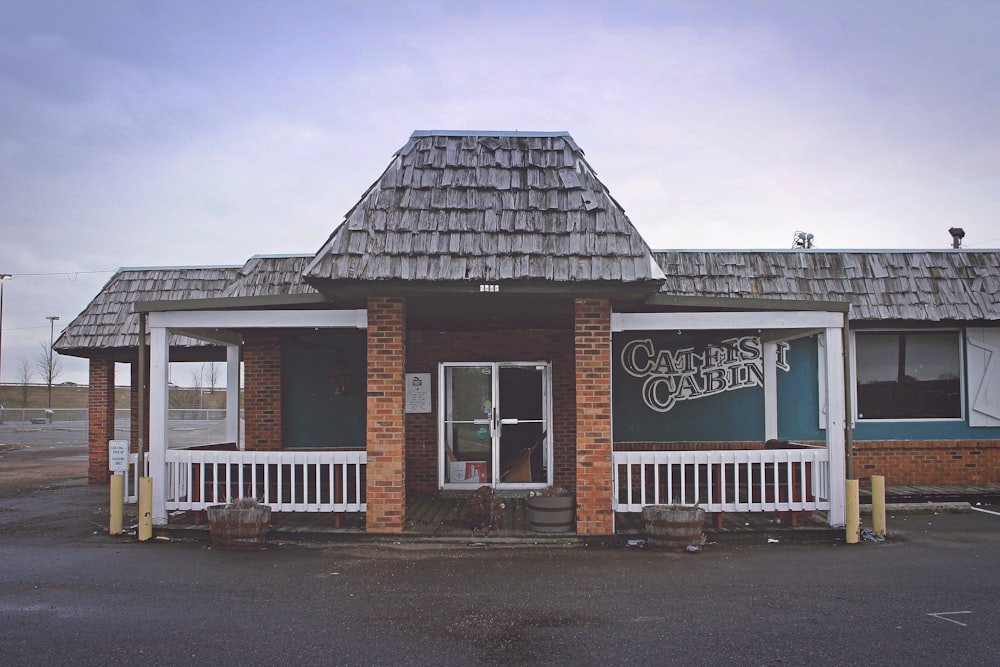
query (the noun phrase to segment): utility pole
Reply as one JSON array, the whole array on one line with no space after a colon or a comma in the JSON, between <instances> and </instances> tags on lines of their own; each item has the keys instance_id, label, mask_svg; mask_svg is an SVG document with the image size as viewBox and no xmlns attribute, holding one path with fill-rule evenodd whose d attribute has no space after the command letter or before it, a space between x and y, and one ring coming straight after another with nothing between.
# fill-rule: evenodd
<instances>
[{"instance_id":1,"label":"utility pole","mask_svg":"<svg viewBox=\"0 0 1000 667\"><path fill-rule=\"evenodd\" d=\"M2 358L2 332L3 310L3 290L5 281L11 278L12 274L0 273L0 358ZM2 373L0 373L0 384L2 384ZM2 370L1 366L0 370Z\"/></svg>"},{"instance_id":2,"label":"utility pole","mask_svg":"<svg viewBox=\"0 0 1000 667\"><path fill-rule=\"evenodd\" d=\"M48 391L48 410L51 411L52 403L53 361L54 349L53 351L54 339L54 322L60 319L59 316L46 316L46 319L50 321L50 344L48 352L47 367Z\"/></svg>"}]
</instances>

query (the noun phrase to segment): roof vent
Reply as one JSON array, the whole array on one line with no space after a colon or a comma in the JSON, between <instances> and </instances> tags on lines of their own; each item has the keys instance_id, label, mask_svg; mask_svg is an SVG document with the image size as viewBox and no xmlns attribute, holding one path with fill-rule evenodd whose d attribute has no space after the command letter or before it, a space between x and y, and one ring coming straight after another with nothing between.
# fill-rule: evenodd
<instances>
[{"instance_id":1,"label":"roof vent","mask_svg":"<svg viewBox=\"0 0 1000 667\"><path fill-rule=\"evenodd\" d=\"M814 235L811 233L800 231L795 231L793 238L793 248L798 249L811 249L813 246Z\"/></svg>"},{"instance_id":2,"label":"roof vent","mask_svg":"<svg viewBox=\"0 0 1000 667\"><path fill-rule=\"evenodd\" d=\"M956 249L960 248L965 235L964 229L955 227L953 227L948 230L952 237L952 248Z\"/></svg>"}]
</instances>

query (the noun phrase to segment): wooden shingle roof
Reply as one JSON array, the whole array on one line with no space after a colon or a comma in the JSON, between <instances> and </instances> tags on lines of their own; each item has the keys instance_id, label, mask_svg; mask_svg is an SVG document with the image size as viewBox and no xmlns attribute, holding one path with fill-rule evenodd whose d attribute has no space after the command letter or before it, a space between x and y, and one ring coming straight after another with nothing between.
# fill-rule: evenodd
<instances>
[{"instance_id":1,"label":"wooden shingle roof","mask_svg":"<svg viewBox=\"0 0 1000 667\"><path fill-rule=\"evenodd\" d=\"M60 353L75 356L95 356L95 352L107 353L117 351L135 352L138 345L139 316L134 310L134 305L141 301L214 298L220 296L235 278L240 267L234 266L200 267L126 268L119 269L91 302L66 328L54 344L54 348ZM185 347L202 346L204 342L180 336L172 336L171 346Z\"/></svg>"},{"instance_id":2,"label":"wooden shingle roof","mask_svg":"<svg viewBox=\"0 0 1000 667\"><path fill-rule=\"evenodd\" d=\"M851 303L850 319L860 321L899 320L924 321L1000 321L1000 252L963 250L912 251L722 250L672 250L653 253L667 277L659 293L674 296L685 296L813 301L842 301Z\"/></svg>"},{"instance_id":3,"label":"wooden shingle roof","mask_svg":"<svg viewBox=\"0 0 1000 667\"><path fill-rule=\"evenodd\" d=\"M646 283L662 279L648 247L621 208L598 179L569 133L416 131L394 157L386 170L348 214L305 270L305 279L321 288L335 282L426 281L438 283L539 282L565 286L593 282L624 284Z\"/></svg>"},{"instance_id":4,"label":"wooden shingle roof","mask_svg":"<svg viewBox=\"0 0 1000 667\"><path fill-rule=\"evenodd\" d=\"M222 293L222 297L253 297L310 294L315 294L316 290L302 280L302 271L313 255L302 255L256 255L248 260L238 272L236 278Z\"/></svg>"}]
</instances>

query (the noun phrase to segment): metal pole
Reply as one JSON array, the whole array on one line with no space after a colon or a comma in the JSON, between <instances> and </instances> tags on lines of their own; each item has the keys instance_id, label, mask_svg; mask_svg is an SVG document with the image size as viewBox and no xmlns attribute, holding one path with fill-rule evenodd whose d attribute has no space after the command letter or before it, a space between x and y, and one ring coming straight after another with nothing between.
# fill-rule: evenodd
<instances>
[{"instance_id":1,"label":"metal pole","mask_svg":"<svg viewBox=\"0 0 1000 667\"><path fill-rule=\"evenodd\" d=\"M138 477L146 477L145 462L146 407L146 402L148 394L147 379L146 316L146 312L140 312L139 317L138 348L138 370L137 375L138 389L137 424L138 434L138 455L137 459L138 471Z\"/></svg>"},{"instance_id":2,"label":"metal pole","mask_svg":"<svg viewBox=\"0 0 1000 667\"><path fill-rule=\"evenodd\" d=\"M139 367L137 380L139 385L138 426L138 437L139 441L137 462L139 470L137 491L138 497L138 522L137 537L140 542L145 542L152 538L152 505L153 487L152 478L147 475L145 461L146 401L148 393L146 332L147 321L145 312L139 312L138 359ZM163 474L162 466L157 474Z\"/></svg>"},{"instance_id":3,"label":"metal pole","mask_svg":"<svg viewBox=\"0 0 1000 667\"><path fill-rule=\"evenodd\" d=\"M48 410L51 410L51 402L52 392L54 352L53 348L54 340L54 322L60 319L58 316L45 316L50 322L50 344L47 357Z\"/></svg>"},{"instance_id":4,"label":"metal pole","mask_svg":"<svg viewBox=\"0 0 1000 667\"><path fill-rule=\"evenodd\" d=\"M874 534L878 537L884 537L886 534L886 517L885 494L885 477L881 475L874 475L871 477L872 495L872 526Z\"/></svg>"},{"instance_id":5,"label":"metal pole","mask_svg":"<svg viewBox=\"0 0 1000 667\"><path fill-rule=\"evenodd\" d=\"M860 517L859 484L857 479L850 479L846 481L846 515L845 540L847 544L857 544L860 540Z\"/></svg>"},{"instance_id":6,"label":"metal pole","mask_svg":"<svg viewBox=\"0 0 1000 667\"><path fill-rule=\"evenodd\" d=\"M853 383L851 357L850 319L849 310L844 315L844 322L842 332L844 364L844 386L845 398L844 429L845 437L846 479L854 479L853 440L853 423L854 415L852 398L853 394Z\"/></svg>"},{"instance_id":7,"label":"metal pole","mask_svg":"<svg viewBox=\"0 0 1000 667\"><path fill-rule=\"evenodd\" d=\"M0 273L0 357L2 357L2 332L3 310L3 294L4 284L6 280L12 277L11 274ZM0 384L2 384L2 372L0 372ZM0 371L2 371L2 367L0 367Z\"/></svg>"}]
</instances>

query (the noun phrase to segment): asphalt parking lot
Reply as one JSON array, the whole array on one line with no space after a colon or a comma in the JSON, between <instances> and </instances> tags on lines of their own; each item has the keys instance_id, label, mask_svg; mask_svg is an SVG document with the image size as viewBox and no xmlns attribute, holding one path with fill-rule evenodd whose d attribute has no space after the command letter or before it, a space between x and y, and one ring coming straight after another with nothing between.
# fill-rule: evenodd
<instances>
[{"instance_id":1,"label":"asphalt parking lot","mask_svg":"<svg viewBox=\"0 0 1000 667\"><path fill-rule=\"evenodd\" d=\"M106 488L87 485L81 475L53 476L46 462L62 458L85 471L85 452L39 443L29 449L1 449L0 470L20 466L18 491L0 494L0 645L6 664L270 664L293 660L296 664L597 665L639 664L994 665L1000 644L1000 516L990 513L889 515L890 539L883 543L710 544L699 554L663 553L641 548L525 548L419 545L389 539L382 542L274 543L261 552L241 553L214 550L204 542L181 540L140 544L132 537L107 536ZM47 474L29 478L33 454Z\"/></svg>"}]
</instances>

